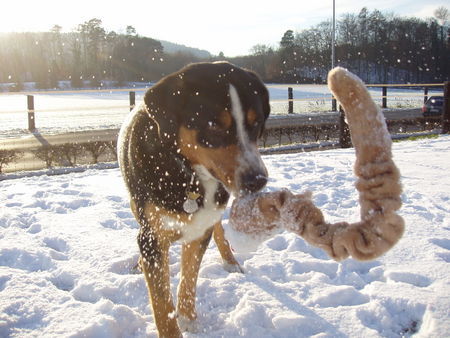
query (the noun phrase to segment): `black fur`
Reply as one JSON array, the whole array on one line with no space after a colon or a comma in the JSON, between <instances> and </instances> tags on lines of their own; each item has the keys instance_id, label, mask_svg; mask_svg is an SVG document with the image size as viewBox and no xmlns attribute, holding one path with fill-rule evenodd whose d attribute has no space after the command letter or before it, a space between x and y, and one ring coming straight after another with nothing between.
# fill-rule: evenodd
<instances>
[{"instance_id":1,"label":"black fur","mask_svg":"<svg viewBox=\"0 0 450 338\"><path fill-rule=\"evenodd\" d=\"M140 251L142 259L148 264L153 267L158 266L161 262L162 258L162 254L160 251L160 247L158 244L157 236L153 235L153 229L150 227L145 227L141 226L137 239L138 244Z\"/></svg>"}]
</instances>

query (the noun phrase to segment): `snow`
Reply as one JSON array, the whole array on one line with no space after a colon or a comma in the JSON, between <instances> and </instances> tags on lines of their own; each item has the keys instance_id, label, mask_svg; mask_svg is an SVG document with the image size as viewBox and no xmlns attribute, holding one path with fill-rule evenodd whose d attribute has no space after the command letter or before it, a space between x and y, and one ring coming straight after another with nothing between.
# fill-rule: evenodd
<instances>
[{"instance_id":1,"label":"snow","mask_svg":"<svg viewBox=\"0 0 450 338\"><path fill-rule=\"evenodd\" d=\"M450 179L450 135L433 139L393 143L394 158L401 171L404 190L402 197L404 204L399 214L406 220L406 231L399 243L385 255L375 261L362 263L351 259L339 263L329 259L324 252L291 233L283 232L264 242L255 252L236 255L246 274L225 272L213 240L205 256L200 272L197 291L198 333L185 333L185 337L395 337L414 335L418 337L447 337L450 330ZM94 169L62 175L25 177L0 181L0 337L157 337L156 328L151 314L144 278L132 270L138 258L136 239L138 226L131 213L118 168L105 170ZM270 176L267 191L286 187L297 194L311 189L315 203L324 213L327 221L356 221L360 214L352 171L354 156L352 148L264 157ZM180 244L172 246L170 253L172 292L176 293L180 269ZM226 212L224 226L228 228Z\"/></svg>"},{"instance_id":2,"label":"snow","mask_svg":"<svg viewBox=\"0 0 450 338\"><path fill-rule=\"evenodd\" d=\"M51 93L34 95L35 116L36 126L39 132L51 134L84 130L111 129L119 128L129 111L129 104L128 91L118 91L86 92L79 93L75 92L61 94ZM16 94L12 95L0 95L0 137L16 137L28 134L27 99L24 95ZM142 101L144 89L137 91L136 98L137 103Z\"/></svg>"}]
</instances>

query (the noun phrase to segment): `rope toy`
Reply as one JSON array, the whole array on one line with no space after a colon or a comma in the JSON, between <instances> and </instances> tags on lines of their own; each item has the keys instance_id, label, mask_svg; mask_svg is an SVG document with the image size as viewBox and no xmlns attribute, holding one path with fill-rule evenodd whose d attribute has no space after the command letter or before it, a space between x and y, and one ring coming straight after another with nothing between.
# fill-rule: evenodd
<instances>
[{"instance_id":1,"label":"rope toy","mask_svg":"<svg viewBox=\"0 0 450 338\"><path fill-rule=\"evenodd\" d=\"M286 189L273 192L259 193L235 199L230 212L230 225L233 230L258 239L267 239L279 230L288 230L301 236L309 243L326 251L329 256L338 261L350 257L363 261L374 259L384 254L396 244L404 232L404 220L396 212L402 205L400 195L402 191L399 171L392 159L391 141L382 112L372 99L364 84L357 76L342 68L338 67L328 73L328 85L331 91L344 108L350 131L352 142L355 148L356 157L354 172L357 177L356 188L359 193L360 221L352 224L345 222L330 224L325 222L322 212L312 203L312 193L294 194Z\"/></svg>"}]
</instances>

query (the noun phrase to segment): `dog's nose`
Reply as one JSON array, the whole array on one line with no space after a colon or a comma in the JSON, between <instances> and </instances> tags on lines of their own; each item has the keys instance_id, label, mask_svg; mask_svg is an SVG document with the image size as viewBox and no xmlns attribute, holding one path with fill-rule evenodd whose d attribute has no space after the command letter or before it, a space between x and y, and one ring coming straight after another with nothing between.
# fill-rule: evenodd
<instances>
[{"instance_id":1,"label":"dog's nose","mask_svg":"<svg viewBox=\"0 0 450 338\"><path fill-rule=\"evenodd\" d=\"M266 184L268 180L266 175L262 174L256 174L251 172L249 173L243 174L241 177L241 193L245 195L248 194L256 192L262 189Z\"/></svg>"}]
</instances>

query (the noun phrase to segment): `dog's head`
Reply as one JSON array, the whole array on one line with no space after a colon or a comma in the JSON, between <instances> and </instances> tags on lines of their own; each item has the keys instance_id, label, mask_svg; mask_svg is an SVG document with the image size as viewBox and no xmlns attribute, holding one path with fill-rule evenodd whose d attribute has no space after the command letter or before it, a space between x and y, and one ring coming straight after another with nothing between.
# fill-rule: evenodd
<instances>
[{"instance_id":1,"label":"dog's head","mask_svg":"<svg viewBox=\"0 0 450 338\"><path fill-rule=\"evenodd\" d=\"M163 79L146 93L144 100L151 118L158 124L161 142L183 156L193 165L199 167L206 173L221 182L230 192L241 195L258 191L264 187L267 181L267 171L260 157L257 147L257 141L263 131L264 125L270 111L268 91L256 74L225 62L217 63L199 63L190 65Z\"/></svg>"}]
</instances>

